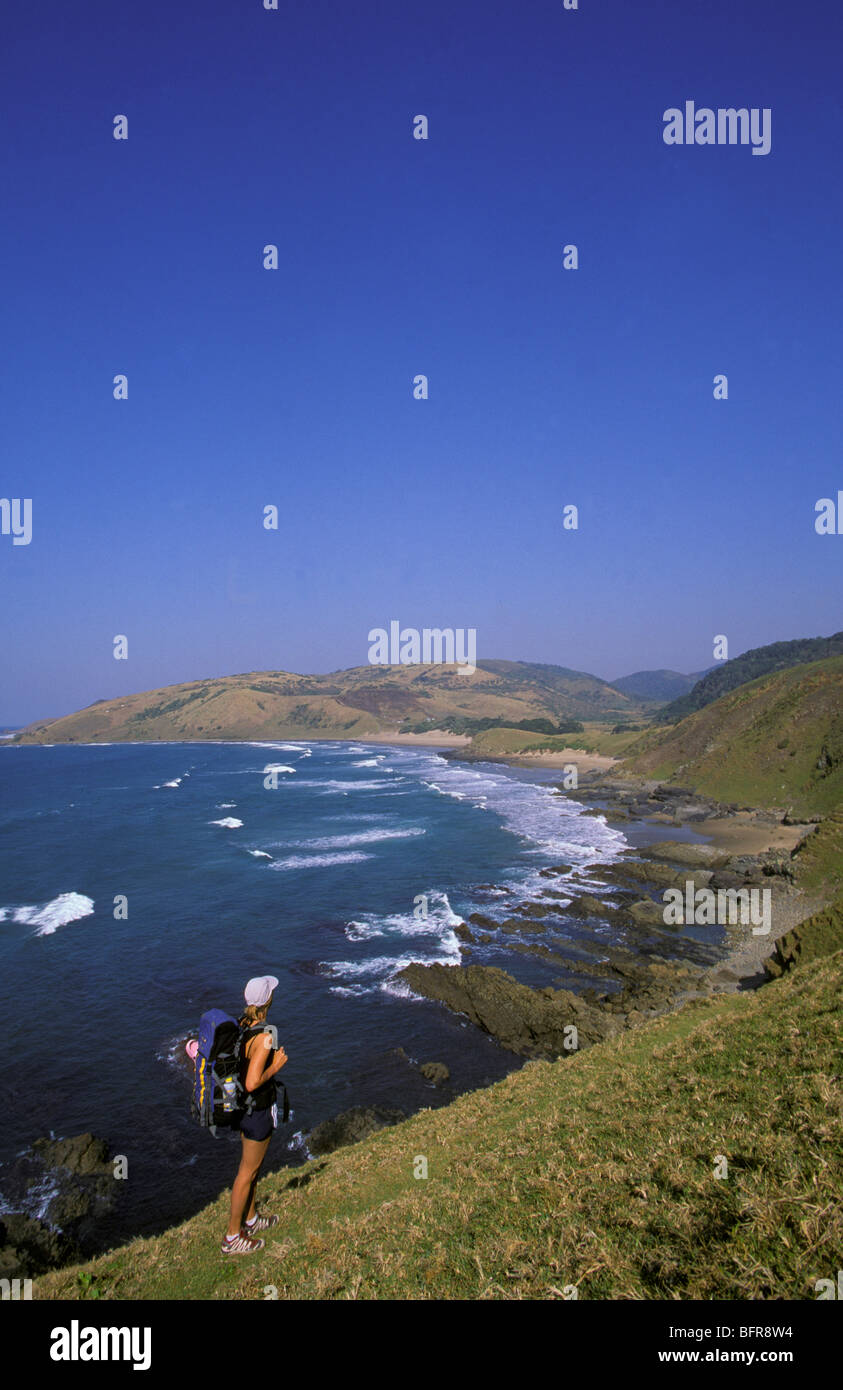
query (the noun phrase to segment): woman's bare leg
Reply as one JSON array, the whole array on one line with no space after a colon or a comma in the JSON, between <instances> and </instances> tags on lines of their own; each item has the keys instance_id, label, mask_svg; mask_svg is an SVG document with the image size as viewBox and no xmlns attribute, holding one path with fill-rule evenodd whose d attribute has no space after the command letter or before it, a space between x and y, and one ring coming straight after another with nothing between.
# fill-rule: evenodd
<instances>
[{"instance_id":1,"label":"woman's bare leg","mask_svg":"<svg viewBox=\"0 0 843 1390\"><path fill-rule=\"evenodd\" d=\"M247 1222L253 1220L256 1215L256 1191L258 1178L259 1174L256 1174L252 1182L249 1194L248 1204L245 1211L244 1220Z\"/></svg>"},{"instance_id":2,"label":"woman's bare leg","mask_svg":"<svg viewBox=\"0 0 843 1390\"><path fill-rule=\"evenodd\" d=\"M227 1234L230 1239L239 1234L245 1219L255 1214L247 1208L254 1208L254 1193L258 1176L271 1135L265 1141L254 1141L241 1134L242 1152L240 1165L232 1189L229 1226Z\"/></svg>"}]
</instances>

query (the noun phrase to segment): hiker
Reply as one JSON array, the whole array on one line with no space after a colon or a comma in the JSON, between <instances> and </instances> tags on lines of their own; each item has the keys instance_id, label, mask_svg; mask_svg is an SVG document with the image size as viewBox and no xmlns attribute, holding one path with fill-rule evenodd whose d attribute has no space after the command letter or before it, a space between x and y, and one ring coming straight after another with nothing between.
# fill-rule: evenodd
<instances>
[{"instance_id":1,"label":"hiker","mask_svg":"<svg viewBox=\"0 0 843 1390\"><path fill-rule=\"evenodd\" d=\"M266 1242L256 1234L278 1224L278 1215L258 1215L255 1197L258 1177L273 1130L277 1123L276 1088L274 1077L288 1059L283 1047L273 1050L271 1034L266 1031L266 1019L278 981L274 976L249 979L244 991L246 1008L240 1022L244 1032L240 1064L240 1081L254 1097L254 1109L242 1118L240 1125L242 1150L240 1164L232 1191L228 1232L221 1248L224 1254L247 1254L260 1250Z\"/></svg>"}]
</instances>

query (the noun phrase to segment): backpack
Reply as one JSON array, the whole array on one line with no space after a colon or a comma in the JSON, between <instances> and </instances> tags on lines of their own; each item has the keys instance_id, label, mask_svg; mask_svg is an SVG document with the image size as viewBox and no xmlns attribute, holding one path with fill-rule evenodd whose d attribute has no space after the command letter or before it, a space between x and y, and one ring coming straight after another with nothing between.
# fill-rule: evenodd
<instances>
[{"instance_id":1,"label":"backpack","mask_svg":"<svg viewBox=\"0 0 843 1390\"><path fill-rule=\"evenodd\" d=\"M255 1104L254 1095L246 1090L240 1078L243 1043L253 1030L241 1028L238 1020L218 1009L211 1009L201 1017L195 1062L192 1108L193 1117L215 1137L218 1128L238 1128L243 1117L253 1112ZM285 1087L283 1122L288 1122L289 1103ZM273 1042L277 1047L277 1034L273 1025L266 1025L264 1029L273 1035Z\"/></svg>"},{"instance_id":2,"label":"backpack","mask_svg":"<svg viewBox=\"0 0 843 1390\"><path fill-rule=\"evenodd\" d=\"M238 1021L220 1009L211 1009L201 1017L196 1055L192 1107L194 1117L215 1136L218 1127L238 1127L243 1115L249 1113L253 1107L252 1097L243 1088L239 1076L241 1041L241 1029Z\"/></svg>"}]
</instances>

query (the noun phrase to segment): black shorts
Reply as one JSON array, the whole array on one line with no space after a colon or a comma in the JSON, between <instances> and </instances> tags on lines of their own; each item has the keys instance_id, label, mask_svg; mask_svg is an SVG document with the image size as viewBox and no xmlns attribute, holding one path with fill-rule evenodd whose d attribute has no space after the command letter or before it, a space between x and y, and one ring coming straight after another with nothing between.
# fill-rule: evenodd
<instances>
[{"instance_id":1,"label":"black shorts","mask_svg":"<svg viewBox=\"0 0 843 1390\"><path fill-rule=\"evenodd\" d=\"M273 1105L269 1108L254 1111L249 1115L244 1116L240 1126L240 1132L247 1138L257 1142L262 1142L270 1137L277 1122L277 1107Z\"/></svg>"}]
</instances>

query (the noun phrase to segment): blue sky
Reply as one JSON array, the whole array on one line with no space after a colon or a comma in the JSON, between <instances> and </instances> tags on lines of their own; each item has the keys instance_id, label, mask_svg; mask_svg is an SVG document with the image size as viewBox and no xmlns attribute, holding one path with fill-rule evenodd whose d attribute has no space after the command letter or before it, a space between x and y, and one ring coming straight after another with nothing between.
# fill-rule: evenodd
<instances>
[{"instance_id":1,"label":"blue sky","mask_svg":"<svg viewBox=\"0 0 843 1390\"><path fill-rule=\"evenodd\" d=\"M366 662L368 630L398 618L404 626L475 627L481 656L557 662L610 678L651 666L693 671L711 665L713 635L727 634L732 655L753 645L839 630L843 538L815 535L814 502L841 489L841 12L835 3L687 0L684 4L543 0L289 5L267 13L259 0L25 5L12 0L4 15L1 95L5 368L0 379L0 496L33 498L33 538L27 547L0 536L2 597L0 722L16 724L120 693L253 668L325 671ZM772 152L759 158L747 147L668 147L662 139L663 111L691 99L699 106L770 107ZM562 246L578 245L580 269L562 270ZM277 243L281 268L263 270L261 249ZM112 659L114 634L129 636L129 660ZM111 398L115 374L128 374L129 400ZM729 401L713 400L713 377L728 374ZM429 400L412 399L415 374L429 376ZM265 505L279 506L279 531L262 529ZM579 530L562 529L565 504L579 507ZM128 116L129 140L112 139L114 115ZM411 138L416 114L428 115L429 140Z\"/></svg>"}]
</instances>

